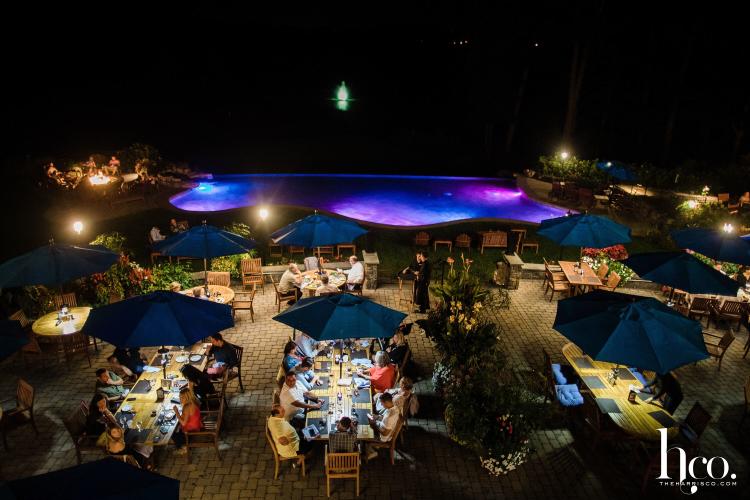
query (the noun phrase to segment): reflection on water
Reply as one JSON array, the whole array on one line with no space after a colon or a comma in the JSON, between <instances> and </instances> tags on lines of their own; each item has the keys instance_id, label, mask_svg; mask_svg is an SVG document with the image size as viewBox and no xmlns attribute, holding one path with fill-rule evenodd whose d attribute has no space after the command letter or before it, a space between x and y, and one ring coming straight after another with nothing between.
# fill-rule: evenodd
<instances>
[{"instance_id":1,"label":"reflection on water","mask_svg":"<svg viewBox=\"0 0 750 500\"><path fill-rule=\"evenodd\" d=\"M500 218L531 222L564 215L565 210L531 200L510 181L486 178L433 177L405 176L279 174L275 175L245 175L215 176L213 180L173 196L170 201L175 207L189 211L217 211L257 205L293 205L323 210L363 221L396 226L414 226L477 218Z\"/></svg>"}]
</instances>

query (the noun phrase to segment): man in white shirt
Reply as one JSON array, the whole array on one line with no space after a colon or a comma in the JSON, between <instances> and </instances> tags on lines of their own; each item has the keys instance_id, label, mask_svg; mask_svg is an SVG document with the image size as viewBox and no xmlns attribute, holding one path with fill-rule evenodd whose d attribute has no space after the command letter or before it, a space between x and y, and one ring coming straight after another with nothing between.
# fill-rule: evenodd
<instances>
[{"instance_id":1,"label":"man in white shirt","mask_svg":"<svg viewBox=\"0 0 750 500\"><path fill-rule=\"evenodd\" d=\"M166 239L161 233L159 228L157 226L153 226L150 232L150 235L152 242L157 242Z\"/></svg>"},{"instance_id":2,"label":"man in white shirt","mask_svg":"<svg viewBox=\"0 0 750 500\"><path fill-rule=\"evenodd\" d=\"M298 433L285 418L285 411L283 406L276 404L272 406L271 415L268 421L269 430L279 455L285 458L292 458L297 456L300 452L304 454L309 451L312 445L310 442L301 439Z\"/></svg>"},{"instance_id":3,"label":"man in white shirt","mask_svg":"<svg viewBox=\"0 0 750 500\"><path fill-rule=\"evenodd\" d=\"M304 391L303 387L297 383L297 377L294 371L286 372L285 381L280 393L280 403L284 410L285 415L284 417L287 422L291 422L296 427L304 427L304 410L313 410L320 409L322 405L322 401L318 400L313 394ZM312 401L310 404L306 403L305 399Z\"/></svg>"},{"instance_id":4,"label":"man in white shirt","mask_svg":"<svg viewBox=\"0 0 750 500\"><path fill-rule=\"evenodd\" d=\"M346 282L348 290L354 290L356 285L362 286L364 279L364 268L361 262L359 262L356 256L352 255L349 259L351 269L343 271L347 276L347 282Z\"/></svg>"},{"instance_id":5,"label":"man in white shirt","mask_svg":"<svg viewBox=\"0 0 750 500\"><path fill-rule=\"evenodd\" d=\"M381 442L388 442L393 438L400 416L400 412L393 402L393 397L390 393L386 392L381 394L379 400L384 408L382 415L373 416L368 414L368 420L369 424L376 432ZM376 458L378 456L376 448L368 444L367 449L368 454L367 456L368 460Z\"/></svg>"}]
</instances>

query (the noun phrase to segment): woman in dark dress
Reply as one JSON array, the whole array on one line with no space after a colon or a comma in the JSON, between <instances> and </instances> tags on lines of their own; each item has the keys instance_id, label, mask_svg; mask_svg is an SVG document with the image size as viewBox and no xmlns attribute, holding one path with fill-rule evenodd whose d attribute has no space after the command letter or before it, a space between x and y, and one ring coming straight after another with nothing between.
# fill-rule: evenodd
<instances>
[{"instance_id":1,"label":"woman in dark dress","mask_svg":"<svg viewBox=\"0 0 750 500\"><path fill-rule=\"evenodd\" d=\"M206 373L202 372L193 366L186 363L180 370L182 374L188 381L190 387L199 400L201 408L206 410L209 409L207 402L210 396L216 394L216 389L211 381L210 377Z\"/></svg>"},{"instance_id":2,"label":"woman in dark dress","mask_svg":"<svg viewBox=\"0 0 750 500\"><path fill-rule=\"evenodd\" d=\"M419 312L424 314L428 308L429 310L429 286L431 278L432 268L432 264L428 259L428 255L426 251L419 252L418 258L420 266L416 274L416 279L414 293L414 303L419 306Z\"/></svg>"}]
</instances>

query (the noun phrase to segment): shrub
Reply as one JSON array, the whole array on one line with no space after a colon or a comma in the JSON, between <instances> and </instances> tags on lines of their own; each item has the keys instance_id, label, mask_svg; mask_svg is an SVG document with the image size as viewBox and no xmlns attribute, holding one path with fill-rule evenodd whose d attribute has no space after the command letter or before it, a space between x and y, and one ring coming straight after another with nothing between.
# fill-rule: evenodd
<instances>
[{"instance_id":1,"label":"shrub","mask_svg":"<svg viewBox=\"0 0 750 500\"><path fill-rule=\"evenodd\" d=\"M602 254L606 256L612 260L623 260L628 258L628 253L624 246L620 244L611 246L598 249L594 248L584 248L582 252L584 256L591 257L596 257Z\"/></svg>"},{"instance_id":2,"label":"shrub","mask_svg":"<svg viewBox=\"0 0 750 500\"><path fill-rule=\"evenodd\" d=\"M608 181L606 173L596 167L596 160L585 160L579 159L574 156L563 160L558 154L554 156L539 156L539 164L541 165L543 175L557 179L568 180L574 181L583 186L596 187L604 184Z\"/></svg>"},{"instance_id":3,"label":"shrub","mask_svg":"<svg viewBox=\"0 0 750 500\"><path fill-rule=\"evenodd\" d=\"M122 253L125 249L126 238L118 232L114 231L113 232L109 232L98 235L89 243L92 245L98 245L103 246L116 253Z\"/></svg>"},{"instance_id":4,"label":"shrub","mask_svg":"<svg viewBox=\"0 0 750 500\"><path fill-rule=\"evenodd\" d=\"M183 289L192 288L195 284L190 269L185 264L169 263L163 263L155 266L151 271L151 280L147 291L160 290L169 290L172 283L175 282L180 283Z\"/></svg>"}]
</instances>

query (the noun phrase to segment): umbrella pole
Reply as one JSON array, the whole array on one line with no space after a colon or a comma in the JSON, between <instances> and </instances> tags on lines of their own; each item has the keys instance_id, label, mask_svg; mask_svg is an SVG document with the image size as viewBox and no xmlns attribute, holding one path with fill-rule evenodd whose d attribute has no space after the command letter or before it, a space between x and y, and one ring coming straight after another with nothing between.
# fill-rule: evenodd
<instances>
[{"instance_id":1,"label":"umbrella pole","mask_svg":"<svg viewBox=\"0 0 750 500\"><path fill-rule=\"evenodd\" d=\"M671 289L668 301L670 302L668 303L672 303L672 301L674 293L674 285Z\"/></svg>"},{"instance_id":2,"label":"umbrella pole","mask_svg":"<svg viewBox=\"0 0 750 500\"><path fill-rule=\"evenodd\" d=\"M341 339L340 342L340 351L341 349L340 358L340 373L339 377L342 378L343 376L343 357L344 353L343 348L343 339Z\"/></svg>"},{"instance_id":3,"label":"umbrella pole","mask_svg":"<svg viewBox=\"0 0 750 500\"><path fill-rule=\"evenodd\" d=\"M207 260L208 259L204 258L204 284L206 295L208 295L208 291L207 274Z\"/></svg>"}]
</instances>

